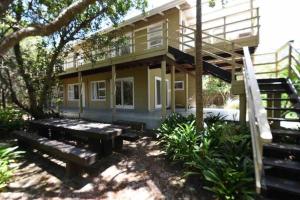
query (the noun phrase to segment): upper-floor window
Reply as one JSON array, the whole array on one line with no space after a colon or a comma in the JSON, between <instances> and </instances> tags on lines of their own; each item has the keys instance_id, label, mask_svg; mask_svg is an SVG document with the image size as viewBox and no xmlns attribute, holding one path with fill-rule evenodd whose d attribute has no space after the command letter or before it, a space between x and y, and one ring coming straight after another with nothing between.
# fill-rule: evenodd
<instances>
[{"instance_id":1,"label":"upper-floor window","mask_svg":"<svg viewBox=\"0 0 300 200\"><path fill-rule=\"evenodd\" d=\"M69 84L68 87L68 100L79 100L79 84Z\"/></svg>"},{"instance_id":2,"label":"upper-floor window","mask_svg":"<svg viewBox=\"0 0 300 200\"><path fill-rule=\"evenodd\" d=\"M92 82L91 83L91 90L92 100L95 101L99 100L100 101L105 101L106 97L106 82L104 81L94 81Z\"/></svg>"},{"instance_id":3,"label":"upper-floor window","mask_svg":"<svg viewBox=\"0 0 300 200\"><path fill-rule=\"evenodd\" d=\"M147 32L148 48L152 48L161 46L163 43L163 28L162 23L158 23L160 24L155 24L148 27Z\"/></svg>"}]
</instances>

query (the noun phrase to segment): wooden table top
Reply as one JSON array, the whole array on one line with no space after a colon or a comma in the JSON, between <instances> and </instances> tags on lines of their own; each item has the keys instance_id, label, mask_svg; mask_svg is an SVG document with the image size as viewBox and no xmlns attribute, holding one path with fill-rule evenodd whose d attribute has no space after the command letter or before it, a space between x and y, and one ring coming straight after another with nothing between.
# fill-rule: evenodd
<instances>
[{"instance_id":1,"label":"wooden table top","mask_svg":"<svg viewBox=\"0 0 300 200\"><path fill-rule=\"evenodd\" d=\"M36 120L30 121L30 123L40 125L51 128L55 128L60 129L67 130L71 133L78 134L80 133L81 135L86 134L87 137L91 136L91 137L103 139L106 138L106 139L110 139L113 137L121 135L123 131L129 129L129 127L125 126L116 125L103 123L95 122L91 122L83 120L77 119L66 119L52 118L48 118L50 119L46 119Z\"/></svg>"}]
</instances>

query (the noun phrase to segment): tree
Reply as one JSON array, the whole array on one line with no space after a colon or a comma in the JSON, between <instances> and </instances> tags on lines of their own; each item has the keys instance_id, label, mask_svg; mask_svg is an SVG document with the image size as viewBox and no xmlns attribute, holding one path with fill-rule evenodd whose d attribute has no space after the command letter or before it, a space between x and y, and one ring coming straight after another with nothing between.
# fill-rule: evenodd
<instances>
[{"instance_id":1,"label":"tree","mask_svg":"<svg viewBox=\"0 0 300 200\"><path fill-rule=\"evenodd\" d=\"M100 29L109 22L116 25L132 7L143 9L146 5L145 0L126 0L122 1L108 0L103 1L81 0L76 1L64 0L58 2L52 1L28 0L29 1L13 0L7 7L0 5L0 16L4 7L6 8L4 17L0 19L0 51L5 68L0 71L0 81L5 84L9 92L12 102L36 118L41 118L46 116L45 110L48 100L51 95L51 90L56 82L55 76L62 68L63 60L67 52L71 50L70 42L77 40L84 40L87 35ZM43 36L41 37L28 37L30 36Z\"/></svg>"},{"instance_id":2,"label":"tree","mask_svg":"<svg viewBox=\"0 0 300 200\"><path fill-rule=\"evenodd\" d=\"M195 65L196 78L195 76L196 92L196 126L198 130L199 130L203 129L204 125L203 116L203 88L202 84L203 68L202 44L202 2L201 0L197 0L196 7L196 43L195 47L196 47ZM209 3L210 7L214 7L216 2L216 0L209 0ZM221 0L221 2L224 6L226 0Z\"/></svg>"},{"instance_id":3,"label":"tree","mask_svg":"<svg viewBox=\"0 0 300 200\"><path fill-rule=\"evenodd\" d=\"M203 118L203 92L202 83L203 67L202 46L202 4L201 6L202 1L201 0L197 0L196 11L196 53L195 60L196 60L195 64L196 64L195 68L196 76L195 80L196 88L196 126L198 130L204 129L203 128L203 123L204 125Z\"/></svg>"}]
</instances>

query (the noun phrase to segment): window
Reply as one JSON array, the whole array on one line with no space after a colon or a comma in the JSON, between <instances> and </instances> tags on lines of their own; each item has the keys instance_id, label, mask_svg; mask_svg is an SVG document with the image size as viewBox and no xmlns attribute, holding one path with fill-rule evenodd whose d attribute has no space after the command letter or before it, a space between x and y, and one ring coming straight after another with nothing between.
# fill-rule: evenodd
<instances>
[{"instance_id":1,"label":"window","mask_svg":"<svg viewBox=\"0 0 300 200\"><path fill-rule=\"evenodd\" d=\"M120 79L117 79L115 84L116 86L116 107L118 108L133 109L134 107L134 82L133 78L124 78ZM112 87L111 90L112 92ZM112 99L111 100L112 102Z\"/></svg>"},{"instance_id":2,"label":"window","mask_svg":"<svg viewBox=\"0 0 300 200\"><path fill-rule=\"evenodd\" d=\"M68 100L79 100L79 84L69 84L68 87Z\"/></svg>"},{"instance_id":3,"label":"window","mask_svg":"<svg viewBox=\"0 0 300 200\"><path fill-rule=\"evenodd\" d=\"M153 25L149 27L148 27L147 31L148 31L147 35L148 43L148 48L152 48L161 46L163 43L163 33L162 28L163 30L162 23L158 23L160 24Z\"/></svg>"},{"instance_id":4,"label":"window","mask_svg":"<svg viewBox=\"0 0 300 200\"><path fill-rule=\"evenodd\" d=\"M155 77L155 106L156 108L160 108L161 106L161 78L159 77Z\"/></svg>"},{"instance_id":5,"label":"window","mask_svg":"<svg viewBox=\"0 0 300 200\"><path fill-rule=\"evenodd\" d=\"M184 90L184 82L182 81L175 81L175 90Z\"/></svg>"},{"instance_id":6,"label":"window","mask_svg":"<svg viewBox=\"0 0 300 200\"><path fill-rule=\"evenodd\" d=\"M91 95L92 95L91 97L93 101L105 101L106 99L106 85L105 81L93 81L95 82L91 82Z\"/></svg>"}]
</instances>

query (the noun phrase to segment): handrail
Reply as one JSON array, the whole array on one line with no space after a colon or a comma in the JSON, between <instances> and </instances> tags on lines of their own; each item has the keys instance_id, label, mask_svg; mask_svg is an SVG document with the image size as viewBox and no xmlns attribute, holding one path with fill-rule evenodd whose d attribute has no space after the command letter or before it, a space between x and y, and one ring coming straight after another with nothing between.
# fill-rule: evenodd
<instances>
[{"instance_id":1,"label":"handrail","mask_svg":"<svg viewBox=\"0 0 300 200\"><path fill-rule=\"evenodd\" d=\"M293 79L292 74L296 75L296 79L300 80L300 72L297 68L296 66L300 66L300 53L293 45L293 41L289 41L283 45L274 52L270 53L261 54L253 55L254 61L256 57L261 59L264 58L266 59L262 62L255 62L254 65L256 66L273 65L276 69L272 71L269 70L264 72L257 72L256 74L262 75L275 74L275 77L277 77L281 74L278 73L281 72L285 70L288 70L288 74L287 78ZM273 56L270 60L270 55L274 56L274 59ZM297 54L296 56L295 58L295 54Z\"/></svg>"},{"instance_id":2,"label":"handrail","mask_svg":"<svg viewBox=\"0 0 300 200\"><path fill-rule=\"evenodd\" d=\"M269 123L268 124L267 113L262 103L261 95L258 84L255 74L248 46L243 48L244 54L244 68L243 72L245 84L245 88L248 106L248 114L251 133L251 137L253 153L253 157L255 173L255 181L257 194L261 192L261 181L263 173L263 164L262 160L263 154L263 144L272 142L272 135Z\"/></svg>"}]
</instances>

